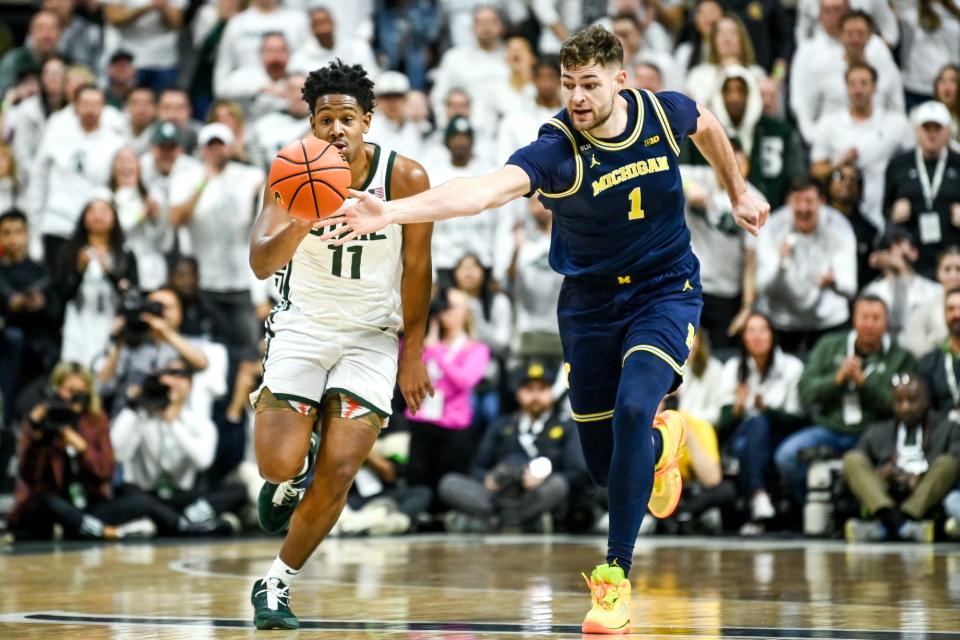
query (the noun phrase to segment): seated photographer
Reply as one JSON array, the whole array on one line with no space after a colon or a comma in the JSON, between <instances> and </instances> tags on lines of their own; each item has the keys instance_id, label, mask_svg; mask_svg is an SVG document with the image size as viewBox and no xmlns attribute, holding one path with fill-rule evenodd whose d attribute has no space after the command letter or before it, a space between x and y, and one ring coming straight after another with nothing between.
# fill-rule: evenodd
<instances>
[{"instance_id":1,"label":"seated photographer","mask_svg":"<svg viewBox=\"0 0 960 640\"><path fill-rule=\"evenodd\" d=\"M520 410L495 422L487 428L473 461L469 475L452 472L442 478L438 489L441 500L456 512L447 516L447 528L452 531L533 528L540 524L543 516L562 509L573 487L588 483L586 467L581 452L576 428L569 422L562 423L557 420L552 389L554 369L539 362L532 362L515 370L511 376Z\"/></svg>"},{"instance_id":2,"label":"seated photographer","mask_svg":"<svg viewBox=\"0 0 960 640\"><path fill-rule=\"evenodd\" d=\"M227 533L240 527L233 513L247 503L246 490L240 485L223 485L220 489L206 491L198 487L198 476L213 464L217 446L217 430L209 416L196 414L187 406L192 384L192 373L184 359L173 358L165 366L145 378L143 383L129 388L129 406L120 411L112 425L111 435L118 463L122 464L124 481L151 495L164 504L182 513L187 522L158 522L163 530L172 529L180 533L217 531Z\"/></svg>"},{"instance_id":3,"label":"seated photographer","mask_svg":"<svg viewBox=\"0 0 960 640\"><path fill-rule=\"evenodd\" d=\"M938 506L956 482L960 466L960 425L944 414L936 415L931 412L927 386L919 376L906 374L893 375L892 402L894 419L874 424L862 435L855 449L845 455L843 461L844 475L851 490L874 519L869 521L850 519L845 524L846 541L910 540L920 542L932 542L934 538L934 522L929 519L931 510Z\"/></svg>"},{"instance_id":4,"label":"seated photographer","mask_svg":"<svg viewBox=\"0 0 960 640\"><path fill-rule=\"evenodd\" d=\"M110 482L115 468L114 453L111 445L108 419L101 409L90 372L78 364L63 362L55 367L50 378L50 385L24 421L20 438L20 451L15 505L9 519L11 529L20 537L49 539L54 525L59 524L67 536L110 539L152 536L156 530L154 523L145 517L146 511L138 500L113 499Z\"/></svg>"},{"instance_id":5,"label":"seated photographer","mask_svg":"<svg viewBox=\"0 0 960 640\"><path fill-rule=\"evenodd\" d=\"M178 332L182 321L182 306L176 293L170 287L162 287L143 297L138 291L130 291L124 297L111 336L112 342L105 355L94 366L102 394L114 396L114 412L127 405L129 387L141 384L151 372L164 368L173 360L180 359L193 370L203 370L208 366L208 360L201 347L188 340Z\"/></svg>"}]
</instances>

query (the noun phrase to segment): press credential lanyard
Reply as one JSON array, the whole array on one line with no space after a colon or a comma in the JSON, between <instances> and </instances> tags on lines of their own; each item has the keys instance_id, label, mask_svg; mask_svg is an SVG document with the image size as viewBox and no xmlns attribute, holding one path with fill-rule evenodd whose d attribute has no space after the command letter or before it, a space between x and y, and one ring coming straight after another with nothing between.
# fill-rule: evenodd
<instances>
[{"instance_id":1,"label":"press credential lanyard","mask_svg":"<svg viewBox=\"0 0 960 640\"><path fill-rule=\"evenodd\" d=\"M918 146L915 152L915 160L923 197L927 211L933 211L933 203L940 191L945 173L947 161L947 148L941 150L935 169L932 183L927 171L926 164L923 159L921 150Z\"/></svg>"}]
</instances>

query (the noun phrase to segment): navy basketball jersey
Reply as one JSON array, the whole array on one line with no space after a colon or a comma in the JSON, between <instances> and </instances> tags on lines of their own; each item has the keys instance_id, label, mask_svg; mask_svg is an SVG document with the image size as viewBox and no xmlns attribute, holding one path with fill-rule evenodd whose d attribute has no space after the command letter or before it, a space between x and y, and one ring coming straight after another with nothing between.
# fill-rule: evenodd
<instances>
[{"instance_id":1,"label":"navy basketball jersey","mask_svg":"<svg viewBox=\"0 0 960 640\"><path fill-rule=\"evenodd\" d=\"M696 130L697 104L682 94L671 92L656 94L647 91L625 90L620 93L628 102L628 121L624 133L614 139L600 139L574 129L565 109L542 126L537 140L514 153L507 162L521 167L529 175L533 192L539 192L544 205L552 211L554 220L550 265L564 276L650 276L671 268L690 255L690 235L685 222L683 192L678 162L680 140Z\"/></svg>"}]
</instances>

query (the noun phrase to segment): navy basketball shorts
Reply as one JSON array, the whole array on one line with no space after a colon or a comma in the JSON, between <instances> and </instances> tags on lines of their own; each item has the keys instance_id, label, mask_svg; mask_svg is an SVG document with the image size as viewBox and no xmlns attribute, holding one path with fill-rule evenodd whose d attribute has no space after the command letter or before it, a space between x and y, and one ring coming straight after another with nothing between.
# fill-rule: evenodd
<instances>
[{"instance_id":1,"label":"navy basketball shorts","mask_svg":"<svg viewBox=\"0 0 960 640\"><path fill-rule=\"evenodd\" d=\"M676 266L651 278L639 274L607 278L600 277L566 278L562 286L558 307L559 323L574 419L578 422L595 422L610 419L613 415L622 369L628 358L643 353L659 358L669 365L675 375L671 391L679 386L699 323L703 304L698 261L692 253Z\"/></svg>"}]
</instances>

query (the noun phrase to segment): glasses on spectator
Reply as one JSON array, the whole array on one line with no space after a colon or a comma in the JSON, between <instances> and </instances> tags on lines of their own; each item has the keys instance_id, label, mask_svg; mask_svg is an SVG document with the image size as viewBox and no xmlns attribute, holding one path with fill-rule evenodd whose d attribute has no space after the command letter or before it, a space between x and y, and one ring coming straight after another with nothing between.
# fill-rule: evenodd
<instances>
[{"instance_id":1,"label":"glasses on spectator","mask_svg":"<svg viewBox=\"0 0 960 640\"><path fill-rule=\"evenodd\" d=\"M161 375L173 376L180 377L189 378L193 375L191 373L188 369L182 368L169 368L171 369L166 369L161 372Z\"/></svg>"},{"instance_id":2,"label":"glasses on spectator","mask_svg":"<svg viewBox=\"0 0 960 640\"><path fill-rule=\"evenodd\" d=\"M905 372L901 373L894 373L891 378L891 383L893 387L897 387L906 385L910 383L912 379L911 374Z\"/></svg>"}]
</instances>

